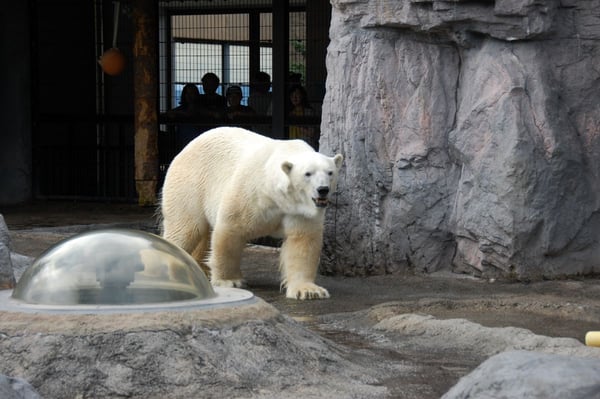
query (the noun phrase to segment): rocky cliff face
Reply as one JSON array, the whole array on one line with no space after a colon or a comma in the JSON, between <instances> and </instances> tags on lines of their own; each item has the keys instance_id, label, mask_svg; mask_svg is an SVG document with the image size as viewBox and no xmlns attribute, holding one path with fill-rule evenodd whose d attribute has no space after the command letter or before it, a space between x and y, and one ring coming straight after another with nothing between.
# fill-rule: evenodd
<instances>
[{"instance_id":1,"label":"rocky cliff face","mask_svg":"<svg viewBox=\"0 0 600 399\"><path fill-rule=\"evenodd\" d=\"M528 279L600 272L600 0L532 0L520 1L334 0L327 61L327 91L323 111L321 150L326 153L342 152L346 160L339 183L337 205L329 211L322 265L326 272L352 274L379 274L412 270L427 272L450 268L487 277L510 277Z\"/></svg>"}]
</instances>

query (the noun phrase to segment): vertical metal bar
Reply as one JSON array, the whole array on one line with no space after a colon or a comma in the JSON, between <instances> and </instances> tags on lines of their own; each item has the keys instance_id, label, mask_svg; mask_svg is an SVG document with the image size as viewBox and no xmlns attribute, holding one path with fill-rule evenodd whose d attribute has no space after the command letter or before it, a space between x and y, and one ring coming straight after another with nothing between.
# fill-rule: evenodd
<instances>
[{"instance_id":1,"label":"vertical metal bar","mask_svg":"<svg viewBox=\"0 0 600 399\"><path fill-rule=\"evenodd\" d=\"M233 83L231 78L232 74L231 68L232 68L230 61L231 57L230 44L228 43L223 43L220 45L222 50L221 53L222 58L221 63L221 70L220 77L221 81L222 95L225 95L225 86Z\"/></svg>"},{"instance_id":2,"label":"vertical metal bar","mask_svg":"<svg viewBox=\"0 0 600 399\"><path fill-rule=\"evenodd\" d=\"M325 84L327 73L325 59L329 42L329 37L328 32L330 24L331 12L331 3L319 0L307 0L306 5L306 74L305 83L309 98L312 102L317 102L322 103L325 93Z\"/></svg>"},{"instance_id":3,"label":"vertical metal bar","mask_svg":"<svg viewBox=\"0 0 600 399\"><path fill-rule=\"evenodd\" d=\"M261 70L260 59L260 11L251 11L249 15L249 80L253 82L255 74Z\"/></svg>"},{"instance_id":4,"label":"vertical metal bar","mask_svg":"<svg viewBox=\"0 0 600 399\"><path fill-rule=\"evenodd\" d=\"M95 44L96 49L95 53L98 57L104 52L104 41L103 6L104 4L102 0L96 0L94 4ZM106 185L106 181L103 175L103 170L104 166L102 162L100 150L103 142L103 133L105 126L96 118L96 177L96 185L98 189ZM104 79L104 74L100 68L96 68L96 115L103 115L105 110ZM106 194L103 191L101 195Z\"/></svg>"},{"instance_id":5,"label":"vertical metal bar","mask_svg":"<svg viewBox=\"0 0 600 399\"><path fill-rule=\"evenodd\" d=\"M28 94L31 102L30 111L30 116L32 121L30 135L27 139L31 147L30 157L31 177L31 190L28 194L35 199L40 198L43 193L42 186L43 174L41 171L45 165L40 164L40 155L44 153L40 149L39 135L40 133L39 100L40 96L39 85L40 68L39 45L40 37L38 27L38 0L30 0L28 4L29 19L30 57L30 69L29 73L31 88Z\"/></svg>"},{"instance_id":6,"label":"vertical metal bar","mask_svg":"<svg viewBox=\"0 0 600 399\"><path fill-rule=\"evenodd\" d=\"M158 165L158 67L157 49L158 35L157 1L149 0L132 0L133 10L134 38L133 49L134 97L134 132L135 178L139 206L151 206L157 203Z\"/></svg>"},{"instance_id":7,"label":"vertical metal bar","mask_svg":"<svg viewBox=\"0 0 600 399\"><path fill-rule=\"evenodd\" d=\"M273 75L272 80L273 84L272 95L272 118L273 124L272 133L272 137L277 138L285 138L286 100L286 83L289 67L289 0L279 0L273 2L273 24L272 28L273 58Z\"/></svg>"}]
</instances>

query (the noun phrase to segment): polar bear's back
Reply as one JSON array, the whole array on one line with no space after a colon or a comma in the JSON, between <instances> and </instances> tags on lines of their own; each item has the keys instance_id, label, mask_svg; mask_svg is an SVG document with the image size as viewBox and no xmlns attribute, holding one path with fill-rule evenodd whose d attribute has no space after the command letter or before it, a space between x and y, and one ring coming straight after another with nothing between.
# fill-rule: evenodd
<instances>
[{"instance_id":1,"label":"polar bear's back","mask_svg":"<svg viewBox=\"0 0 600 399\"><path fill-rule=\"evenodd\" d=\"M262 181L263 165L280 144L281 140L274 140L241 128L221 127L205 132L187 145L171 162L163 186L161 203L164 218L173 213L183 218L193 218L204 217L213 225L219 205L223 199L233 196L244 197L239 183L249 179ZM246 173L248 177L240 177L240 173Z\"/></svg>"},{"instance_id":2,"label":"polar bear's back","mask_svg":"<svg viewBox=\"0 0 600 399\"><path fill-rule=\"evenodd\" d=\"M192 141L174 158L168 169L163 190L163 196L173 193L174 195L195 196L207 194L207 191L213 191L210 195L214 197L214 190L219 190L231 178L233 173L239 166L239 162L249 154L255 153L268 144L271 139L240 128L221 127L205 132Z\"/></svg>"},{"instance_id":3,"label":"polar bear's back","mask_svg":"<svg viewBox=\"0 0 600 399\"><path fill-rule=\"evenodd\" d=\"M266 146L274 140L249 131L241 128L231 127L219 127L208 131L200 135L186 146L181 153L182 157L189 153L194 158L198 159L198 154L209 154L213 157L225 160L230 163L232 159L238 159L246 153L255 151L262 147Z\"/></svg>"},{"instance_id":4,"label":"polar bear's back","mask_svg":"<svg viewBox=\"0 0 600 399\"><path fill-rule=\"evenodd\" d=\"M215 167L223 171L238 169L247 162L257 166L262 162L266 162L269 157L274 154L286 157L300 153L315 152L309 145L300 140L275 140L242 128L232 127L219 127L205 132L188 144L174 160L171 166L176 168L180 164L187 169L192 168L195 174L208 167L211 174L216 175L222 174ZM228 172L226 176L232 176Z\"/></svg>"}]
</instances>

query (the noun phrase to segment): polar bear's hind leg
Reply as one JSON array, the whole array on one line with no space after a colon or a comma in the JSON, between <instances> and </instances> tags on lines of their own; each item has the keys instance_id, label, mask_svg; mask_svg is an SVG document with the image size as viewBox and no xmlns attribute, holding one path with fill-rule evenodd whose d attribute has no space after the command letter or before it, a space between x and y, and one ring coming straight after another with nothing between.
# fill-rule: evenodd
<instances>
[{"instance_id":1,"label":"polar bear's hind leg","mask_svg":"<svg viewBox=\"0 0 600 399\"><path fill-rule=\"evenodd\" d=\"M211 274L211 282L214 286L229 287L242 287L246 284L243 279L240 267L242 252L246 244L245 240L237 234L231 229L217 226L213 232L211 239L211 249L208 262Z\"/></svg>"}]
</instances>

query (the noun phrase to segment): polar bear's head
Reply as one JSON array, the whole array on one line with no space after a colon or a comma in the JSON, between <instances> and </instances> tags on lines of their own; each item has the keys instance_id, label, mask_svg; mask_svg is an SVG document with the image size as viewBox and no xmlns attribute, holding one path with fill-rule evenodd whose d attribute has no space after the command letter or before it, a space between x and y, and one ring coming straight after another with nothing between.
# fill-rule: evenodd
<instances>
[{"instance_id":1,"label":"polar bear's head","mask_svg":"<svg viewBox=\"0 0 600 399\"><path fill-rule=\"evenodd\" d=\"M329 200L329 195L335 191L337 182L338 173L344 157L339 153L332 158L316 152L310 152L286 161L281 164L282 169L289 179L289 189L295 198L298 205L303 205L314 208L323 208L327 207Z\"/></svg>"}]
</instances>

